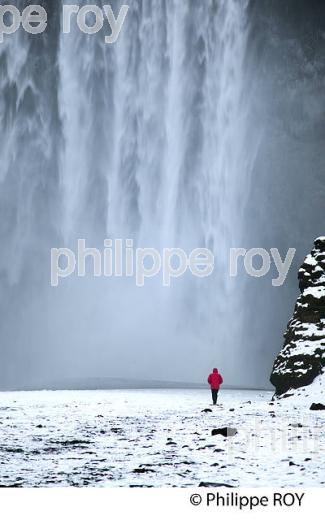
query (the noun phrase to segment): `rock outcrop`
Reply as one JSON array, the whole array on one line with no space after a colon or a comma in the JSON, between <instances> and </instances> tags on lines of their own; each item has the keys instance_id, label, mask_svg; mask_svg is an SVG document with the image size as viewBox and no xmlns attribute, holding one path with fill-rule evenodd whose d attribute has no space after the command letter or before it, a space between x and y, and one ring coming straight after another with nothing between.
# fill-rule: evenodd
<instances>
[{"instance_id":1,"label":"rock outcrop","mask_svg":"<svg viewBox=\"0 0 325 520\"><path fill-rule=\"evenodd\" d=\"M276 389L276 395L284 395L288 390L299 388L311 384L317 376L323 373L325 362L325 237L320 237L315 241L313 250L306 258L298 273L299 285L301 293L296 304L293 316L284 335L285 341L284 346L275 360L270 380Z\"/></svg>"}]
</instances>

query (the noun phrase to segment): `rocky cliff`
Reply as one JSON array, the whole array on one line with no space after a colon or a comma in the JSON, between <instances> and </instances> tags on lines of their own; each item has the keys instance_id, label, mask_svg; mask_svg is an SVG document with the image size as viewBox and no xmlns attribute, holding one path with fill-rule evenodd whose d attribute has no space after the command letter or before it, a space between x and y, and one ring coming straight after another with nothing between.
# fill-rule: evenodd
<instances>
[{"instance_id":1,"label":"rocky cliff","mask_svg":"<svg viewBox=\"0 0 325 520\"><path fill-rule=\"evenodd\" d=\"M325 364L325 237L321 237L315 240L314 247L311 253L307 256L298 273L299 285L301 293L296 304L293 316L284 335L285 339L284 346L275 360L270 380L276 389L276 395L283 395L291 389L295 389L311 384L317 376L323 373L323 368Z\"/></svg>"}]
</instances>

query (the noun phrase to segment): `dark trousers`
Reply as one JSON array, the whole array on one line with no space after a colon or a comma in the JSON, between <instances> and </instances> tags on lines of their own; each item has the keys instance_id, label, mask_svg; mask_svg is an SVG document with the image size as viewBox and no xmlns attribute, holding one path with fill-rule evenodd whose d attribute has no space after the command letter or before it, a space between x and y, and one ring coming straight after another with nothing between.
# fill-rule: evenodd
<instances>
[{"instance_id":1,"label":"dark trousers","mask_svg":"<svg viewBox=\"0 0 325 520\"><path fill-rule=\"evenodd\" d=\"M217 403L218 391L220 390L216 389L211 389L213 403L214 405Z\"/></svg>"}]
</instances>

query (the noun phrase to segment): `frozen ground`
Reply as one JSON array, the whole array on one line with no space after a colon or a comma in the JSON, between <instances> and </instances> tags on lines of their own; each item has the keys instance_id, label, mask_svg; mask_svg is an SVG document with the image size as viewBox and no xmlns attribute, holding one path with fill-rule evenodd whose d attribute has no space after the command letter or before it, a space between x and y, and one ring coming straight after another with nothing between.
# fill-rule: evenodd
<instances>
[{"instance_id":1,"label":"frozen ground","mask_svg":"<svg viewBox=\"0 0 325 520\"><path fill-rule=\"evenodd\" d=\"M211 407L209 390L110 390L106 391L72 391L0 393L0 486L198 486L202 481L235 486L317 486L325 483L324 436L325 411L310 412L301 398L291 398L271 403L272 392L238 391L220 391L220 405ZM225 426L237 428L238 432L234 437L211 436L212 429ZM213 412L201 412L208 407Z\"/></svg>"}]
</instances>

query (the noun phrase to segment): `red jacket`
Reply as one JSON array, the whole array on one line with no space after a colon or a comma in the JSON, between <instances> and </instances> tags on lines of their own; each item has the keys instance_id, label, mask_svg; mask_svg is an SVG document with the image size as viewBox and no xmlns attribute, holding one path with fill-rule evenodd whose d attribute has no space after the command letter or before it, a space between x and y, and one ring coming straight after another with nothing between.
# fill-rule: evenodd
<instances>
[{"instance_id":1,"label":"red jacket","mask_svg":"<svg viewBox=\"0 0 325 520\"><path fill-rule=\"evenodd\" d=\"M208 378L208 382L213 390L218 390L220 386L223 382L223 379L216 368L214 368L212 373L210 374Z\"/></svg>"}]
</instances>

